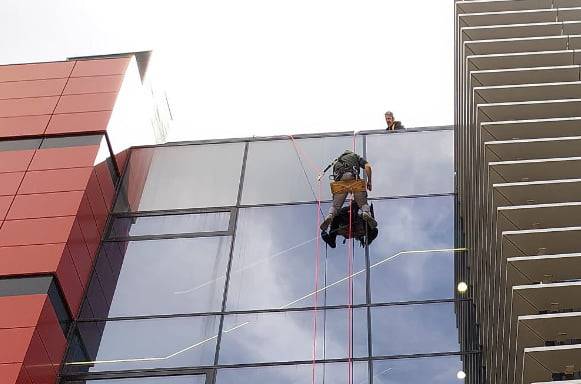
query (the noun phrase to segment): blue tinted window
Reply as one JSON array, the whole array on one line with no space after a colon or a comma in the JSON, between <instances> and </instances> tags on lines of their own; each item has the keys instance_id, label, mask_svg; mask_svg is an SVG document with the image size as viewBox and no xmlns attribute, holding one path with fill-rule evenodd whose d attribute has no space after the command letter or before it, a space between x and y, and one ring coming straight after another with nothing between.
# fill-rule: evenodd
<instances>
[{"instance_id":1,"label":"blue tinted window","mask_svg":"<svg viewBox=\"0 0 581 384\"><path fill-rule=\"evenodd\" d=\"M312 384L313 372L313 364L304 364L302 365L287 365L281 366L222 369L217 372L216 384L248 384L265 383L288 384ZM316 364L314 368L315 374L315 383L322 383L345 384L352 383L357 384L368 383L368 363L364 362L354 362L350 371L348 363ZM348 380L351 372L352 379Z\"/></svg>"},{"instance_id":2,"label":"blue tinted window","mask_svg":"<svg viewBox=\"0 0 581 384\"><path fill-rule=\"evenodd\" d=\"M307 201L316 201L319 193L318 173L347 149L353 150L353 136L337 137L298 139L293 143L292 139L250 143L245 175L242 203L247 204L277 203ZM328 172L320 182L322 199L327 200L331 198L329 185ZM355 151L362 155L362 138L356 137Z\"/></svg>"},{"instance_id":3,"label":"blue tinted window","mask_svg":"<svg viewBox=\"0 0 581 384\"><path fill-rule=\"evenodd\" d=\"M463 383L457 377L458 372L462 370L462 362L460 356L447 356L441 357L387 360L373 361L373 377L374 383L381 384L442 384Z\"/></svg>"},{"instance_id":4,"label":"blue tinted window","mask_svg":"<svg viewBox=\"0 0 581 384\"><path fill-rule=\"evenodd\" d=\"M326 248L320 237L320 231L317 227L317 216L322 216L321 211L326 214L329 205L323 205L320 211L315 204L278 207L248 208L239 211L237 231L228 295L227 308L231 310L300 307L315 306L315 270L318 244L319 248L319 267L318 286L321 291L317 295L318 306L349 304L349 267L348 256L351 255L347 244L342 244L339 236L336 249ZM353 303L365 303L365 250L356 244L353 250L352 274L359 272L353 279Z\"/></svg>"},{"instance_id":5,"label":"blue tinted window","mask_svg":"<svg viewBox=\"0 0 581 384\"><path fill-rule=\"evenodd\" d=\"M209 365L213 363L219 320L217 316L209 317L196 317L99 322L84 322L78 323L78 338L72 347L67 360L67 372L91 372L156 368ZM82 355L74 351L83 351Z\"/></svg>"},{"instance_id":6,"label":"blue tinted window","mask_svg":"<svg viewBox=\"0 0 581 384\"><path fill-rule=\"evenodd\" d=\"M454 249L454 196L449 196L374 201L375 215L379 223L379 237L370 245L371 277L371 294L373 302L386 302L454 298L454 253L449 249Z\"/></svg>"},{"instance_id":7,"label":"blue tinted window","mask_svg":"<svg viewBox=\"0 0 581 384\"><path fill-rule=\"evenodd\" d=\"M376 307L371 310L373 350L374 355L379 356L416 354L459 351L458 333L455 307L455 303L437 303L431 304L399 305L384 307Z\"/></svg>"},{"instance_id":8,"label":"blue tinted window","mask_svg":"<svg viewBox=\"0 0 581 384\"><path fill-rule=\"evenodd\" d=\"M454 166L453 162L454 142L452 129L443 131L431 131L370 135L366 137L367 157L373 168L373 190L370 194L371 197L416 195L422 194L449 193L454 191Z\"/></svg>"},{"instance_id":9,"label":"blue tinted window","mask_svg":"<svg viewBox=\"0 0 581 384\"><path fill-rule=\"evenodd\" d=\"M113 221L110 238L121 238L137 236L164 235L182 234L208 232L223 231L228 231L230 219L230 212L212 212L210 213L180 214L131 217L117 217Z\"/></svg>"},{"instance_id":10,"label":"blue tinted window","mask_svg":"<svg viewBox=\"0 0 581 384\"><path fill-rule=\"evenodd\" d=\"M90 380L66 382L70 384L203 384L207 381L205 376L179 375L181 376L148 377L131 378L121 379L110 379Z\"/></svg>"},{"instance_id":11,"label":"blue tinted window","mask_svg":"<svg viewBox=\"0 0 581 384\"><path fill-rule=\"evenodd\" d=\"M110 317L218 311L221 309L231 237L208 237L204 238L149 240L121 242L107 242L99 256L98 266L103 258L110 268L97 268L101 285L90 288L87 296L101 298L99 307L93 305L94 301L89 301L92 311L83 310L83 315L97 318ZM92 289L101 287L103 292L94 293ZM109 276L102 276L105 272L109 272Z\"/></svg>"},{"instance_id":12,"label":"blue tinted window","mask_svg":"<svg viewBox=\"0 0 581 384\"><path fill-rule=\"evenodd\" d=\"M220 364L253 363L275 361L283 361L308 360L312 359L314 332L314 311L301 311L297 312L248 314L250 315L225 315L224 329L220 349ZM318 310L317 315L317 359L323 359L344 358L348 357L349 310ZM355 309L351 318L353 333L353 357L367 356L367 333L366 310L362 309Z\"/></svg>"}]
</instances>

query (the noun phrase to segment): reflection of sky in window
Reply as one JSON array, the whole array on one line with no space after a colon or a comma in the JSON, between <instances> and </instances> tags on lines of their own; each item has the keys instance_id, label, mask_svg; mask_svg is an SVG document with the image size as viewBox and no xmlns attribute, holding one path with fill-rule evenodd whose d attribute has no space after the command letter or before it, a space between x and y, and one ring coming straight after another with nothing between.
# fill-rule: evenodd
<instances>
[{"instance_id":1,"label":"reflection of sky in window","mask_svg":"<svg viewBox=\"0 0 581 384\"><path fill-rule=\"evenodd\" d=\"M300 139L295 140L295 146L291 139L259 142L250 143L246 168L242 200L243 204L284 203L289 202L312 201L317 200L318 189L317 174L346 150L353 148L353 136L344 136L342 137L335 137ZM329 171L321 181L321 192L322 200L327 200L331 198L328 180ZM356 137L356 152L362 155L362 138Z\"/></svg>"},{"instance_id":2,"label":"reflection of sky in window","mask_svg":"<svg viewBox=\"0 0 581 384\"><path fill-rule=\"evenodd\" d=\"M296 206L253 208L239 210L239 214L227 306L230 310L249 309L280 308L314 291L315 279L314 274L318 240L320 247L319 288L331 284L349 275L347 259L348 243L344 244L337 238L337 249L325 248L325 243L318 239L320 231L317 227L317 215L321 215L316 205L298 205ZM326 305L348 304L348 280L318 294L318 306ZM365 303L365 272L353 278L354 303ZM354 250L353 273L365 268L364 249L355 244ZM314 306L314 295L291 305L294 307ZM323 204L322 209L325 213L329 206Z\"/></svg>"},{"instance_id":3,"label":"reflection of sky in window","mask_svg":"<svg viewBox=\"0 0 581 384\"><path fill-rule=\"evenodd\" d=\"M127 242L122 260L121 270L112 299L108 298L111 303L109 317L218 311L221 307L226 269L230 245L230 237L210 237L208 238L193 238L135 241ZM108 248L116 245L112 243L107 243ZM209 281L207 285L201 285Z\"/></svg>"},{"instance_id":4,"label":"reflection of sky in window","mask_svg":"<svg viewBox=\"0 0 581 384\"><path fill-rule=\"evenodd\" d=\"M268 367L257 367L234 369L222 369L218 371L216 379L216 384L248 384L265 383L288 384L312 384L312 373L313 367L310 363L301 365ZM335 363L331 364L317 364L315 367L315 383L349 384L348 376L349 372L348 365L343 363ZM366 384L368 381L368 367L366 362L354 362L352 370L353 377L352 384Z\"/></svg>"},{"instance_id":5,"label":"reflection of sky in window","mask_svg":"<svg viewBox=\"0 0 581 384\"><path fill-rule=\"evenodd\" d=\"M79 323L78 328L85 347L89 354L91 361L108 361L90 366L90 372L155 368L208 365L213 363L219 320L215 315L206 317L194 317L130 320L102 322L85 322ZM81 370L87 366L68 365L69 370L76 371ZM132 359L136 361L126 361Z\"/></svg>"},{"instance_id":6,"label":"reflection of sky in window","mask_svg":"<svg viewBox=\"0 0 581 384\"><path fill-rule=\"evenodd\" d=\"M370 135L366 137L367 157L373 168L373 191L369 193L371 197L400 196L440 193L450 193L454 191L453 139L453 130L439 131Z\"/></svg>"},{"instance_id":7,"label":"reflection of sky in window","mask_svg":"<svg viewBox=\"0 0 581 384\"><path fill-rule=\"evenodd\" d=\"M425 250L454 248L454 196L443 196L376 201L373 202L380 235L370 247L370 258L372 264L404 250ZM371 270L371 279L372 301L377 302L406 301L432 299L453 298L454 282L454 252L443 253L435 252L422 254L404 254Z\"/></svg>"},{"instance_id":8,"label":"reflection of sky in window","mask_svg":"<svg viewBox=\"0 0 581 384\"><path fill-rule=\"evenodd\" d=\"M182 376L156 377L133 378L127 379L109 379L94 381L72 382L69 384L204 384L206 379L204 375L193 376L189 375L185 376L181 375Z\"/></svg>"},{"instance_id":9,"label":"reflection of sky in window","mask_svg":"<svg viewBox=\"0 0 581 384\"><path fill-rule=\"evenodd\" d=\"M444 384L463 383L456 376L458 371L462 370L462 364L459 356L448 356L444 357L439 357L408 359L374 361L373 368L374 383L381 384Z\"/></svg>"},{"instance_id":10,"label":"reflection of sky in window","mask_svg":"<svg viewBox=\"0 0 581 384\"><path fill-rule=\"evenodd\" d=\"M313 311L302 311L282 313L266 313L246 315L230 315L225 317L224 329L227 330L248 322L234 331L223 334L220 349L220 363L225 364L252 363L274 361L308 360L312 358L313 338ZM349 310L337 310L317 311L317 359L348 358ZM354 336L353 357L367 356L367 325L365 309L354 309L352 320Z\"/></svg>"},{"instance_id":11,"label":"reflection of sky in window","mask_svg":"<svg viewBox=\"0 0 581 384\"><path fill-rule=\"evenodd\" d=\"M385 307L378 307L372 308L372 327L373 353L378 356L385 355L401 355L425 353L450 352L459 351L458 334L454 303L400 305Z\"/></svg>"}]
</instances>

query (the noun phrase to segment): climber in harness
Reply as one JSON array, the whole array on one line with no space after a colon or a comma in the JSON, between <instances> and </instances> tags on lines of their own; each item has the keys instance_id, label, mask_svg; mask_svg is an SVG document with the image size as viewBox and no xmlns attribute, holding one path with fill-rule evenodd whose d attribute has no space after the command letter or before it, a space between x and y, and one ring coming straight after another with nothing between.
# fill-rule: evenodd
<instances>
[{"instance_id":1,"label":"climber in harness","mask_svg":"<svg viewBox=\"0 0 581 384\"><path fill-rule=\"evenodd\" d=\"M367 194L366 189L370 191L372 190L371 178L372 174L371 165L364 159L357 154L349 150L346 150L323 171L323 175L331 166L333 170L331 189L333 196L333 202L328 214L320 225L321 231L326 231L336 215L343 205L348 193L352 193L354 199L361 211L361 217L367 224L372 229L377 227L377 223L372 214L369 206L367 202ZM364 169L368 181L360 178L360 169ZM353 214L358 214L356 210Z\"/></svg>"},{"instance_id":2,"label":"climber in harness","mask_svg":"<svg viewBox=\"0 0 581 384\"><path fill-rule=\"evenodd\" d=\"M336 239L338 235L342 236L344 239L343 244L348 239L353 238L359 241L361 246L370 245L378 235L378 228L372 228L363 220L362 216L359 212L358 214L359 208L356 202L352 201L350 206L346 206L341 208L332 220L329 231L322 231L321 234L322 239L332 248L336 248ZM370 210L373 217L373 205Z\"/></svg>"}]
</instances>

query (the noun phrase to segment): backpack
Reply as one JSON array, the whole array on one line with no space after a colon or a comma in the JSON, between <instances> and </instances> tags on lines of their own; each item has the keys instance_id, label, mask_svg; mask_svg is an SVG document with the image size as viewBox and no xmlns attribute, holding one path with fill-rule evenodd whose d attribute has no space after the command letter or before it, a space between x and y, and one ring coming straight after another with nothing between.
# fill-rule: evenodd
<instances>
[{"instance_id":1,"label":"backpack","mask_svg":"<svg viewBox=\"0 0 581 384\"><path fill-rule=\"evenodd\" d=\"M338 157L333 166L333 173L335 180L340 180L345 173L350 172L356 177L359 175L360 163L359 164L360 159L358 155L350 151L345 151L342 155Z\"/></svg>"}]
</instances>

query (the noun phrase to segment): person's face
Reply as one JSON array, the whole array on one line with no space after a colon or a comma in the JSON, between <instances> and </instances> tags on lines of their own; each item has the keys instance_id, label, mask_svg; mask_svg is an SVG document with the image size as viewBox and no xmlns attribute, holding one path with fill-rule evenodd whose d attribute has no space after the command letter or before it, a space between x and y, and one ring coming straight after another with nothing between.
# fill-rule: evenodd
<instances>
[{"instance_id":1,"label":"person's face","mask_svg":"<svg viewBox=\"0 0 581 384\"><path fill-rule=\"evenodd\" d=\"M389 114L386 114L385 117L387 125L390 126L393 124L394 120L394 119L393 115Z\"/></svg>"}]
</instances>

